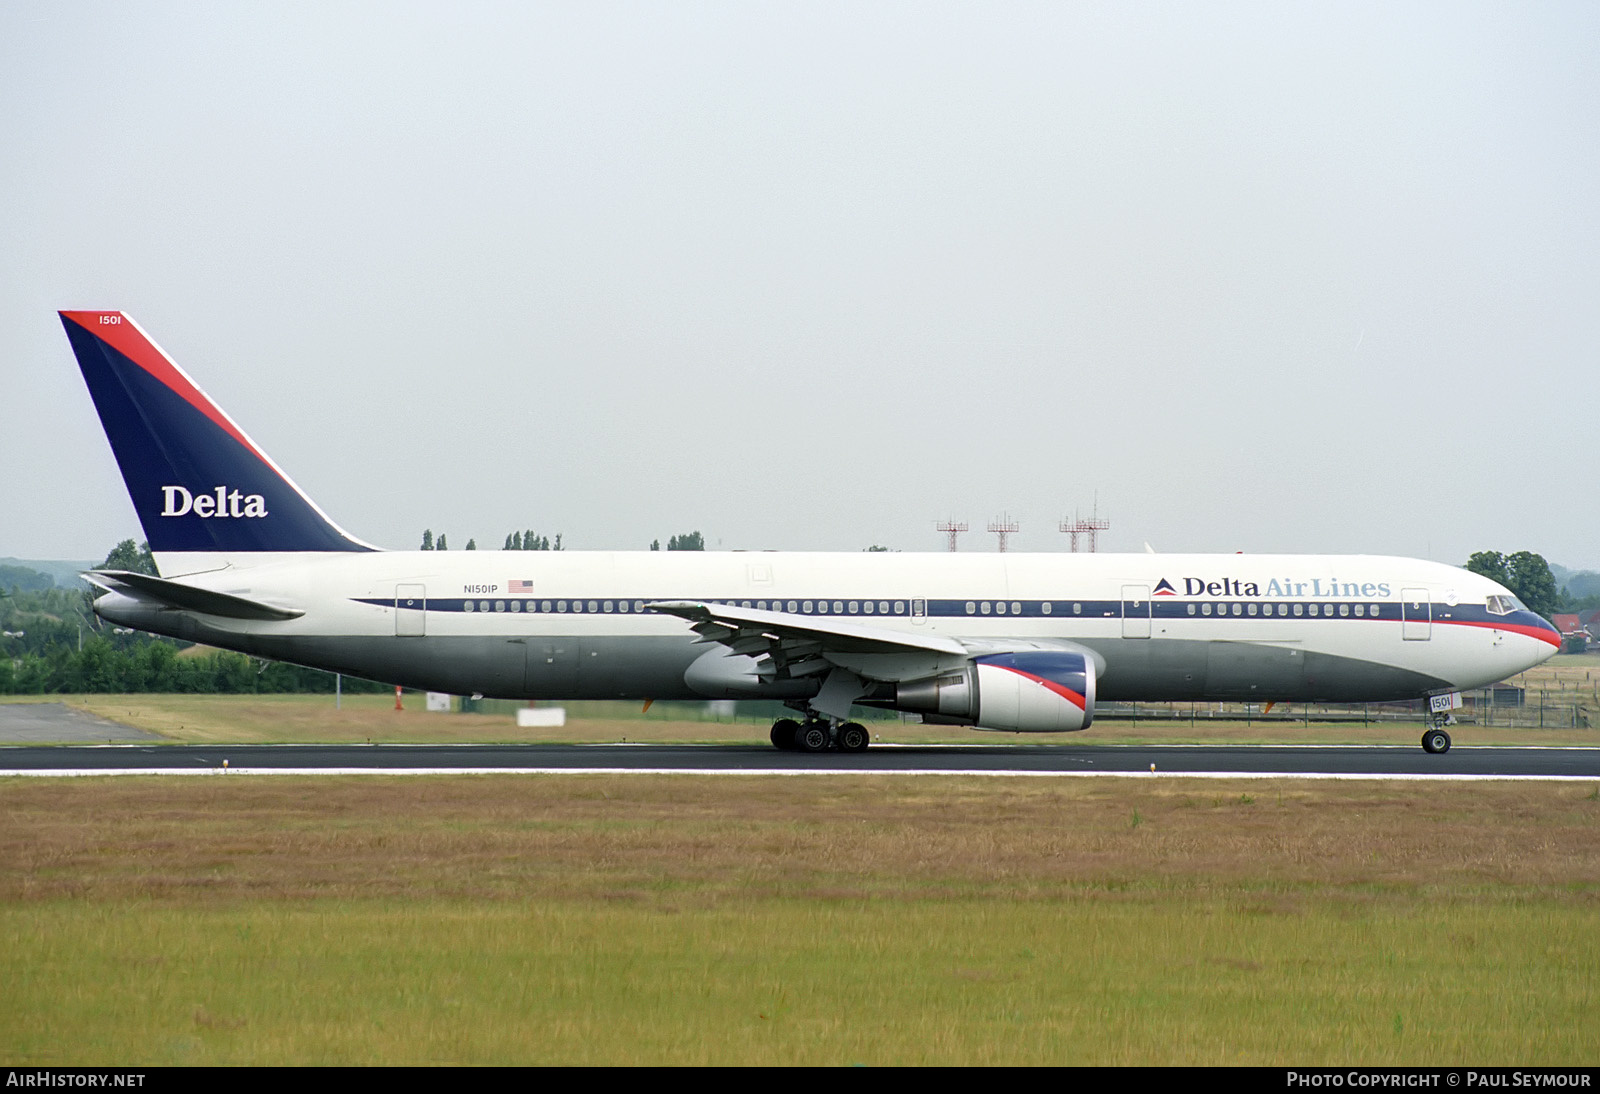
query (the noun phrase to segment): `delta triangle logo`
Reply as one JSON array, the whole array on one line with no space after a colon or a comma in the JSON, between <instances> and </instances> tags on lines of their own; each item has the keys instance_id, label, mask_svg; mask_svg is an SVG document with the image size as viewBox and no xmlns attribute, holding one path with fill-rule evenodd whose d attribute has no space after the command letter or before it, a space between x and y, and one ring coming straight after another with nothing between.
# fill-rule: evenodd
<instances>
[{"instance_id":1,"label":"delta triangle logo","mask_svg":"<svg viewBox=\"0 0 1600 1094\"><path fill-rule=\"evenodd\" d=\"M1175 588L1163 577L1155 588L1153 596L1176 596Z\"/></svg>"}]
</instances>

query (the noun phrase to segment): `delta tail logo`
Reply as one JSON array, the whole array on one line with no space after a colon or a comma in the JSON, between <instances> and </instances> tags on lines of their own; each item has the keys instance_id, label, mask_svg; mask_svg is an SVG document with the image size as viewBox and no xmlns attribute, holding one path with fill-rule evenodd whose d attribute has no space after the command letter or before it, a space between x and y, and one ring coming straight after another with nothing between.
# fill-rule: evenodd
<instances>
[{"instance_id":1,"label":"delta tail logo","mask_svg":"<svg viewBox=\"0 0 1600 1094\"><path fill-rule=\"evenodd\" d=\"M177 485L165 485L161 487L163 498L162 517L181 517L191 514L206 518L265 518L268 514L264 497L259 494L244 494L239 490L217 485L213 492L194 495L185 487Z\"/></svg>"},{"instance_id":2,"label":"delta tail logo","mask_svg":"<svg viewBox=\"0 0 1600 1094\"><path fill-rule=\"evenodd\" d=\"M1163 577L1156 586L1153 595L1156 596L1173 596L1177 595L1173 586Z\"/></svg>"}]
</instances>

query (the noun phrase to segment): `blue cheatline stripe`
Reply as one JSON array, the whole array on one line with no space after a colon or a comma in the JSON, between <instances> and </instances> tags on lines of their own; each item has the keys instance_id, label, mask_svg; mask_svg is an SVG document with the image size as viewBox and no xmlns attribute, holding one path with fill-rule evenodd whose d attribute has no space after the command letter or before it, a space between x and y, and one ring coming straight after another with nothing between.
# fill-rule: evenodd
<instances>
[{"instance_id":1,"label":"blue cheatline stripe","mask_svg":"<svg viewBox=\"0 0 1600 1094\"><path fill-rule=\"evenodd\" d=\"M1062 620L1106 620L1127 618L1142 619L1148 604L1152 619L1238 622L1339 621L1402 621L1402 602L1360 601L1193 601L1047 600L927 600L926 615L931 618L952 619L1020 618ZM706 603L836 618L841 616L862 619L911 617L911 601L872 599L873 611L864 611L866 600L785 598L781 601L754 599L696 598L679 596L651 598L561 597L428 597L424 606L431 612L514 612L543 615L633 614L643 611L643 605L659 600L699 600ZM1428 617L1413 618L1415 622L1488 624L1515 627L1538 626L1532 613L1518 612L1508 616L1493 615L1483 606L1434 604ZM394 596L352 598L355 602L384 607L397 606ZM401 601L399 607L420 610L424 603Z\"/></svg>"}]
</instances>

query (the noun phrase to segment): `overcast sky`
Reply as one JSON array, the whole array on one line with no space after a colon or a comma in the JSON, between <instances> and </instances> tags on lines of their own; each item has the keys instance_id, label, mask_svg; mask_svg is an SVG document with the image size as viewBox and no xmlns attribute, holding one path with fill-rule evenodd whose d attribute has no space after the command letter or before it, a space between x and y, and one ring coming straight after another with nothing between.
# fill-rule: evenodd
<instances>
[{"instance_id":1,"label":"overcast sky","mask_svg":"<svg viewBox=\"0 0 1600 1094\"><path fill-rule=\"evenodd\" d=\"M1593 486L1600 385L1600 4L1423 3L29 4L0 3L0 555L88 559L141 532L54 310L126 309L344 528L383 547L415 548L423 528L497 548L510 530L533 528L576 548L635 549L698 528L712 548L941 550L940 518L968 521L963 550L994 550L983 526L1005 511L1022 526L1012 550L1065 551L1061 517L1094 506L1113 523L1101 550L1396 553L1461 563L1471 551L1532 549L1567 567L1600 567L1600 511Z\"/></svg>"}]
</instances>

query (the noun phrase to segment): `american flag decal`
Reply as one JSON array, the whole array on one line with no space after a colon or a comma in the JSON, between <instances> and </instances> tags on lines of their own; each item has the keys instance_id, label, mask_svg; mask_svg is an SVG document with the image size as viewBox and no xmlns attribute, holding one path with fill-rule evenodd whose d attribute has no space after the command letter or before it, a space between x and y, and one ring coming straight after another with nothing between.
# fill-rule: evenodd
<instances>
[{"instance_id":1,"label":"american flag decal","mask_svg":"<svg viewBox=\"0 0 1600 1094\"><path fill-rule=\"evenodd\" d=\"M508 583L508 592L515 595L526 594L530 594L534 591L532 582L524 580L510 580Z\"/></svg>"}]
</instances>

